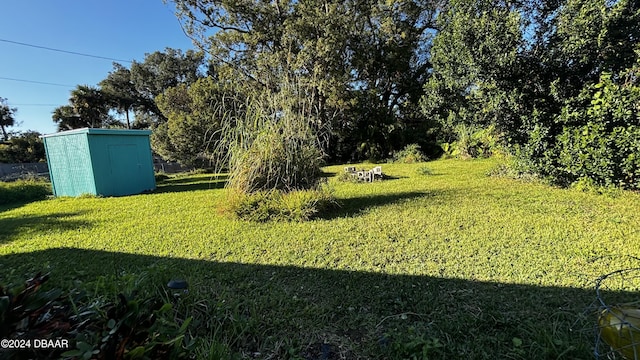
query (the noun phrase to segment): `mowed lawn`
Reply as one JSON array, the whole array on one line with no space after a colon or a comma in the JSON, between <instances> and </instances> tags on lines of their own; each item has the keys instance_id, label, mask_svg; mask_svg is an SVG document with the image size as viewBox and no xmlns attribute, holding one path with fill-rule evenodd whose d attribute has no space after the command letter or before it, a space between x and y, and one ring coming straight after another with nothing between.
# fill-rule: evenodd
<instances>
[{"instance_id":1,"label":"mowed lawn","mask_svg":"<svg viewBox=\"0 0 640 360\"><path fill-rule=\"evenodd\" d=\"M486 176L498 162L491 160L442 160L421 164L382 164L383 172L392 178L371 184L341 183L335 179L344 166L327 167L328 181L343 206L335 211L309 223L254 223L232 219L218 212L220 202L226 201L220 179L206 174L170 179L160 184L157 193L115 198L62 198L0 208L0 283L20 281L39 271L51 272L51 286L79 286L96 292L111 293L164 286L169 279L179 277L189 280L190 290L183 300L196 319L193 332L203 339L200 354L222 347L243 358L346 359L368 358L503 359L584 359L593 357L596 295L594 285L597 277L618 269L640 266L631 256L640 257L640 194L624 191L614 197ZM431 170L429 175L422 175L425 166Z\"/></svg>"}]
</instances>

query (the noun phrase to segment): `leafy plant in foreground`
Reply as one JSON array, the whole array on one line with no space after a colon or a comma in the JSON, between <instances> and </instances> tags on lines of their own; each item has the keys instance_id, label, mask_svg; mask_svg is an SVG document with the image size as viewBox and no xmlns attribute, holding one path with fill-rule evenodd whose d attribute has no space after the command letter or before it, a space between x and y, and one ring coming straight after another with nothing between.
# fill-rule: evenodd
<instances>
[{"instance_id":1,"label":"leafy plant in foreground","mask_svg":"<svg viewBox=\"0 0 640 360\"><path fill-rule=\"evenodd\" d=\"M131 358L178 358L186 355L195 345L195 340L186 336L191 319L178 320L171 304L153 296L141 299L118 294L118 301L112 303L106 302L104 298L90 299L83 292L72 290L65 294L63 290L56 288L45 291L41 287L50 277L39 273L33 278L26 281L25 285L12 291L0 287L0 337L11 339L66 339L70 349L57 348L51 349L29 349L9 353L9 358L17 359L44 358L118 359Z\"/></svg>"}]
</instances>

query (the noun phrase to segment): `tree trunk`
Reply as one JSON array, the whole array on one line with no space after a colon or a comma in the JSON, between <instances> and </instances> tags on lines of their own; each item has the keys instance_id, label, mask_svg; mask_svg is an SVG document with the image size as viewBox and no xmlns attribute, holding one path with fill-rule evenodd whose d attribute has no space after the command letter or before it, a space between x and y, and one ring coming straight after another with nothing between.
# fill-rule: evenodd
<instances>
[{"instance_id":1,"label":"tree trunk","mask_svg":"<svg viewBox=\"0 0 640 360\"><path fill-rule=\"evenodd\" d=\"M8 139L8 135L7 133L4 125L0 125L0 127L2 131L3 137L3 141L7 141Z\"/></svg>"},{"instance_id":2,"label":"tree trunk","mask_svg":"<svg viewBox=\"0 0 640 360\"><path fill-rule=\"evenodd\" d=\"M129 114L129 110L128 108L125 112L126 115L127 129L131 129L130 122Z\"/></svg>"}]
</instances>

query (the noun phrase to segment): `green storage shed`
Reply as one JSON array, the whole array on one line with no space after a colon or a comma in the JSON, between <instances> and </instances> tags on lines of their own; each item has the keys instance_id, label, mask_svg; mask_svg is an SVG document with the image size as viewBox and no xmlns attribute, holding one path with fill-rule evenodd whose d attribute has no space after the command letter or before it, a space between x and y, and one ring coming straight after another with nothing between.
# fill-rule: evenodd
<instances>
[{"instance_id":1,"label":"green storage shed","mask_svg":"<svg viewBox=\"0 0 640 360\"><path fill-rule=\"evenodd\" d=\"M149 137L151 130L131 130L84 128L46 135L42 136L44 143L53 191L55 196L78 196L84 194L89 194L105 196L118 196L136 194L156 188L153 163Z\"/></svg>"}]
</instances>

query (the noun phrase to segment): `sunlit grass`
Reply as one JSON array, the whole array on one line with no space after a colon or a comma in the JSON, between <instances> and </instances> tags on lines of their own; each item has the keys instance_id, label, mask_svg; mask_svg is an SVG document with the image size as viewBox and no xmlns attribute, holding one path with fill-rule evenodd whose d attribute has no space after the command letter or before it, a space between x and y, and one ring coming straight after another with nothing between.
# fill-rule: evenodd
<instances>
[{"instance_id":1,"label":"sunlit grass","mask_svg":"<svg viewBox=\"0 0 640 360\"><path fill-rule=\"evenodd\" d=\"M163 181L155 194L110 198L58 198L9 208L0 213L0 273L0 281L27 276L38 270L51 271L53 281L65 286L75 279L88 284L111 277L152 272L155 280L177 275L188 278L196 288L189 296L208 301L211 320L235 336L218 338L236 352L291 357L318 353L317 344L330 343L330 352L351 358L409 357L427 349L433 358L524 358L589 357L592 342L570 330L596 297L592 289L595 277L622 267L637 266L625 255L640 256L640 194L625 192L613 197L485 176L496 164L495 160L469 161L445 160L422 164L382 164L383 170L391 179L369 184L328 180L343 207L310 222L253 223L218 215L219 202L225 199L219 178L204 174ZM236 321L219 315L216 305L246 317L239 331ZM89 250L63 262L54 248ZM340 173L344 166L325 167L326 173Z\"/></svg>"}]
</instances>

